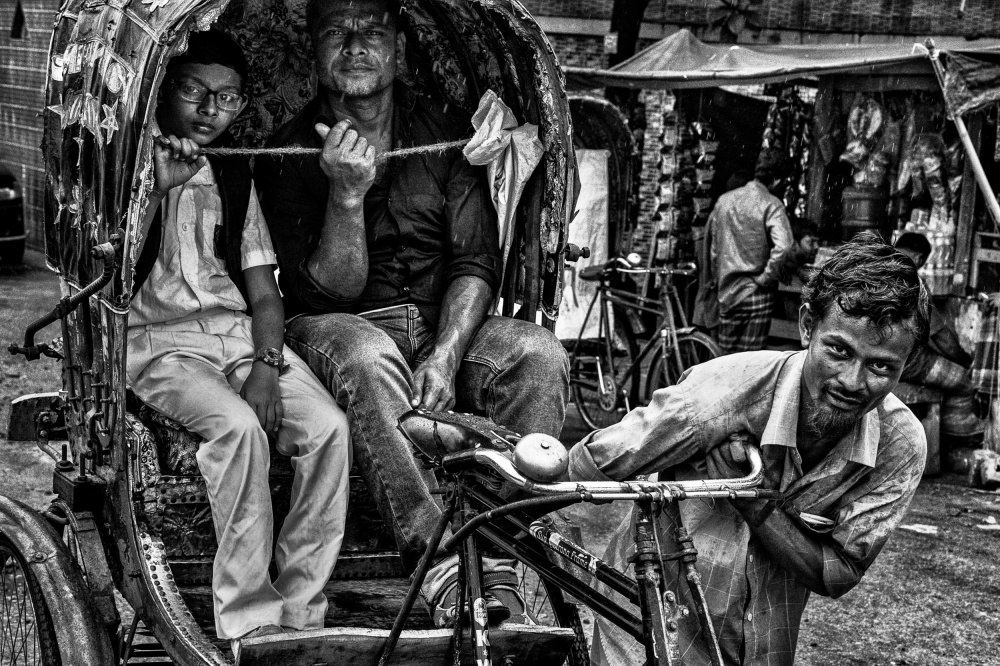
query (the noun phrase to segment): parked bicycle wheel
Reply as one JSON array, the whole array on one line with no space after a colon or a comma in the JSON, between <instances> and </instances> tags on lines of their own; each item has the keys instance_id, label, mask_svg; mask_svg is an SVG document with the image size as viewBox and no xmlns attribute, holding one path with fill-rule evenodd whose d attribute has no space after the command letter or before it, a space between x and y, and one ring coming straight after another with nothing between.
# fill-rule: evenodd
<instances>
[{"instance_id":1,"label":"parked bicycle wheel","mask_svg":"<svg viewBox=\"0 0 1000 666\"><path fill-rule=\"evenodd\" d=\"M678 335L678 352L676 356L671 349L665 364L662 357L662 349L657 349L654 353L647 378L644 396L644 402L649 402L654 392L659 389L676 384L685 370L698 364L719 356L723 353L717 343L709 336L701 332L694 331ZM677 355L681 356L679 366Z\"/></svg>"},{"instance_id":2,"label":"parked bicycle wheel","mask_svg":"<svg viewBox=\"0 0 1000 666\"><path fill-rule=\"evenodd\" d=\"M588 427L595 429L604 428L620 421L628 409L636 406L639 394L640 372L636 367L627 378L625 377L638 355L638 348L634 332L626 315L615 307L613 333L609 354L603 339L582 341L581 347L577 354L571 356L571 370L570 377L573 399L582 418Z\"/></svg>"},{"instance_id":3,"label":"parked bicycle wheel","mask_svg":"<svg viewBox=\"0 0 1000 666\"><path fill-rule=\"evenodd\" d=\"M0 534L0 664L14 666L58 666L61 662L53 623L40 586L22 552L7 536Z\"/></svg>"}]
</instances>

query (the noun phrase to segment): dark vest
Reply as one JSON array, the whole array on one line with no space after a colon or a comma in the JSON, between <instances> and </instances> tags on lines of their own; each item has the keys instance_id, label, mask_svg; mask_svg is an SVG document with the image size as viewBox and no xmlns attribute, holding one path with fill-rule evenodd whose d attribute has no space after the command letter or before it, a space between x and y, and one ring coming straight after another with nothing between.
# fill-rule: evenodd
<instances>
[{"instance_id":1,"label":"dark vest","mask_svg":"<svg viewBox=\"0 0 1000 666\"><path fill-rule=\"evenodd\" d=\"M214 173L222 205L222 224L215 229L215 255L223 261L230 277L242 295L250 310L241 261L241 244L249 203L252 181L252 173L247 159L240 156L220 156L208 155ZM161 211L158 207L150 227L146 241L135 267L135 276L132 289L133 297L138 292L147 279L158 256L162 240L163 227Z\"/></svg>"}]
</instances>

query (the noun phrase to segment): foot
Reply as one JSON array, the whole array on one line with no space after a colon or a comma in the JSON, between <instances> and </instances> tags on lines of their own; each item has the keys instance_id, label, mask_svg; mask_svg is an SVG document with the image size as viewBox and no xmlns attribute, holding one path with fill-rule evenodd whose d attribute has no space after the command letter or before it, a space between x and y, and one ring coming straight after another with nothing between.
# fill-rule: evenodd
<instances>
[{"instance_id":1,"label":"foot","mask_svg":"<svg viewBox=\"0 0 1000 666\"><path fill-rule=\"evenodd\" d=\"M518 589L517 575L509 572L493 572L484 574L484 599L486 603L487 621L491 627L506 621L523 624L538 624L527 610L525 602ZM434 600L428 604L434 626L438 628L453 628L459 611L457 607L458 591L457 573L453 577L449 577L439 590ZM466 601L462 622L467 626L469 622L468 601Z\"/></svg>"},{"instance_id":2,"label":"foot","mask_svg":"<svg viewBox=\"0 0 1000 666\"><path fill-rule=\"evenodd\" d=\"M238 664L242 641L254 638L285 633L285 629L279 625L270 624L263 625L251 630L239 637L231 640L231 646L235 660Z\"/></svg>"},{"instance_id":3,"label":"foot","mask_svg":"<svg viewBox=\"0 0 1000 666\"><path fill-rule=\"evenodd\" d=\"M493 596L501 602L509 614L509 622L517 624L536 625L537 621L527 608L526 602L520 591L517 573L501 572L484 573L484 583L487 593Z\"/></svg>"}]
</instances>

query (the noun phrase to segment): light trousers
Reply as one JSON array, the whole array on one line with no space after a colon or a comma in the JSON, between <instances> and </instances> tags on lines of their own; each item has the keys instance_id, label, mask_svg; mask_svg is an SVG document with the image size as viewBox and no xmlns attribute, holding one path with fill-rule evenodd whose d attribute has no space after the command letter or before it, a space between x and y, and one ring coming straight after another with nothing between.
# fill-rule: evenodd
<instances>
[{"instance_id":1,"label":"light trousers","mask_svg":"<svg viewBox=\"0 0 1000 666\"><path fill-rule=\"evenodd\" d=\"M301 629L322 628L328 602L323 591L335 565L343 540L349 492L348 475L351 463L350 436L346 416L299 356L286 347L283 352L289 367L279 378L284 415L277 441L278 452L290 456L294 473L289 511L273 549L278 575L272 583L268 571L272 555L273 521L268 475L270 461L267 437L252 409L238 394L252 366L254 352L250 319L242 313L218 310L197 318L130 328L128 335L127 379L131 388L146 404L204 438L196 454L199 468L206 481L218 545L213 568L213 589L216 630L221 639L237 638L259 626L272 624Z\"/></svg>"}]
</instances>

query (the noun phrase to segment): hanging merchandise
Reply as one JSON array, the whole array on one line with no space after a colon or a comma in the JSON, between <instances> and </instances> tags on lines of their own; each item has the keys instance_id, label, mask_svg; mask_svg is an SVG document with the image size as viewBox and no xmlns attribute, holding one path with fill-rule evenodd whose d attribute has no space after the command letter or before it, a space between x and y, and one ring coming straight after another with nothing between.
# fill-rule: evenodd
<instances>
[{"instance_id":1,"label":"hanging merchandise","mask_svg":"<svg viewBox=\"0 0 1000 666\"><path fill-rule=\"evenodd\" d=\"M768 111L761 146L761 154L775 150L789 159L790 170L786 177L785 189L781 197L790 216L794 218L805 217L805 200L813 111L812 106L804 102L792 86L785 86L780 92Z\"/></svg>"},{"instance_id":2,"label":"hanging merchandise","mask_svg":"<svg viewBox=\"0 0 1000 666\"><path fill-rule=\"evenodd\" d=\"M949 216L951 209L951 195L948 183L946 148L943 138L938 133L924 133L915 135L906 162L900 172L900 189L905 188L908 179L912 186L912 197L916 199L925 195L929 197L932 205L926 226L937 229L942 229L949 224Z\"/></svg>"},{"instance_id":3,"label":"hanging merchandise","mask_svg":"<svg viewBox=\"0 0 1000 666\"><path fill-rule=\"evenodd\" d=\"M857 171L862 171L871 155L872 150L883 128L883 108L873 99L859 94L855 101L849 114L847 126L848 134L848 144L840 159L849 164Z\"/></svg>"},{"instance_id":4,"label":"hanging merchandise","mask_svg":"<svg viewBox=\"0 0 1000 666\"><path fill-rule=\"evenodd\" d=\"M702 192L702 179L708 177L704 169L698 167L702 164L699 148L701 124L687 123L680 105L675 102L668 105L663 115L663 132L661 136L659 191L656 201L657 209L652 219L655 230L651 251L651 261L664 263L677 260L684 239L688 239L696 208L696 196Z\"/></svg>"}]
</instances>

